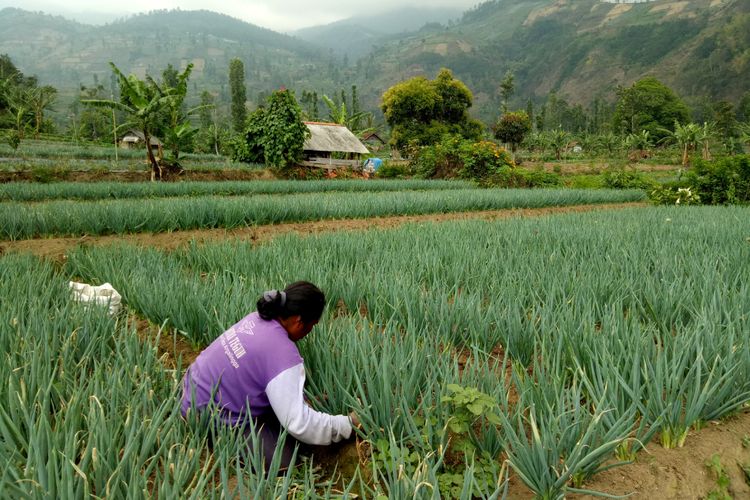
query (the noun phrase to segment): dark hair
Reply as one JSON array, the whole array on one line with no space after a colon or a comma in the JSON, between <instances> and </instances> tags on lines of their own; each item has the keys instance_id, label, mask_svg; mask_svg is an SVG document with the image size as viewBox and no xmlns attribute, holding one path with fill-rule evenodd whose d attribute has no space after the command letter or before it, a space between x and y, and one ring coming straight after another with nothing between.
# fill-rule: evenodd
<instances>
[{"instance_id":1,"label":"dark hair","mask_svg":"<svg viewBox=\"0 0 750 500\"><path fill-rule=\"evenodd\" d=\"M319 321L325 306L325 295L319 288L310 282L299 281L289 285L282 291L273 290L265 292L256 303L258 313L263 320L270 320L280 318L287 318L291 316L300 315L303 322L307 324Z\"/></svg>"}]
</instances>

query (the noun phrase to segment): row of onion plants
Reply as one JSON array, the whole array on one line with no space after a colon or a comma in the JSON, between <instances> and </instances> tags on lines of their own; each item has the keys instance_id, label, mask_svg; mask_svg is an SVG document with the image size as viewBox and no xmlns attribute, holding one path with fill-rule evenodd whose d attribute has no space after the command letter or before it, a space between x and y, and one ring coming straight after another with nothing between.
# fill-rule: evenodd
<instances>
[{"instance_id":1,"label":"row of onion plants","mask_svg":"<svg viewBox=\"0 0 750 500\"><path fill-rule=\"evenodd\" d=\"M466 189L473 187L472 183L467 181L424 180L323 180L301 181L279 180L262 180L258 181L226 181L214 182L196 181L169 183L138 182L134 183L112 182L82 183L72 182L44 183L17 182L0 185L0 201L39 201L69 199L84 200L203 196L209 195L226 196L243 196L261 194L287 194L335 192L401 191L410 190L426 191L433 190Z\"/></svg>"},{"instance_id":2,"label":"row of onion plants","mask_svg":"<svg viewBox=\"0 0 750 500\"><path fill-rule=\"evenodd\" d=\"M262 195L250 197L200 197L185 199L120 200L88 202L56 201L34 204L0 203L0 238L13 240L43 236L72 236L118 234L144 232L164 232L204 228L234 228L265 224L347 218L363 218L398 215L409 215L519 208L536 208L566 205L625 202L642 200L644 195L642 191L592 190L507 190L459 189L425 192L413 191L345 193L317 193L282 196Z\"/></svg>"}]
</instances>

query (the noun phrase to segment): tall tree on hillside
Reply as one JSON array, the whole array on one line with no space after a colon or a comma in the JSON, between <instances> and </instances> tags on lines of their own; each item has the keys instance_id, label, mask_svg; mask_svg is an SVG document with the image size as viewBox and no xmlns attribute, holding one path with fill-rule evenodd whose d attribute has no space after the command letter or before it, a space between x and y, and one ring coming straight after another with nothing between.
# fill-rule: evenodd
<instances>
[{"instance_id":1,"label":"tall tree on hillside","mask_svg":"<svg viewBox=\"0 0 750 500\"><path fill-rule=\"evenodd\" d=\"M505 113L508 111L508 101L515 91L514 74L513 72L509 70L506 73L500 85L500 92L502 99L502 112Z\"/></svg>"},{"instance_id":2,"label":"tall tree on hillside","mask_svg":"<svg viewBox=\"0 0 750 500\"><path fill-rule=\"evenodd\" d=\"M655 140L660 140L667 136L669 131L673 131L674 122L685 123L689 121L689 110L682 100L668 87L655 78L647 77L636 82L629 88L620 87L617 91L618 99L613 120L613 125L616 130L626 134L637 134L644 130L649 132L650 136Z\"/></svg>"},{"instance_id":3,"label":"tall tree on hillside","mask_svg":"<svg viewBox=\"0 0 750 500\"><path fill-rule=\"evenodd\" d=\"M34 121L35 125L34 132L34 138L38 139L44 125L44 115L45 111L52 110L57 96L57 91L53 86L46 85L41 87L33 87L29 92L29 106L34 115Z\"/></svg>"},{"instance_id":4,"label":"tall tree on hillside","mask_svg":"<svg viewBox=\"0 0 750 500\"><path fill-rule=\"evenodd\" d=\"M239 58L235 58L230 61L229 72L229 77L231 97L231 112L233 129L238 133L243 133L245 129L247 117L246 101L245 72L243 63Z\"/></svg>"},{"instance_id":5,"label":"tall tree on hillside","mask_svg":"<svg viewBox=\"0 0 750 500\"><path fill-rule=\"evenodd\" d=\"M474 141L481 136L483 125L468 116L468 108L472 105L473 95L463 82L454 78L450 70L442 68L435 80L429 80L423 77L416 77L392 86L383 95L382 108L386 121L392 129L391 143L401 150L412 144L419 146L433 144L447 134L455 134Z\"/></svg>"},{"instance_id":6,"label":"tall tree on hillside","mask_svg":"<svg viewBox=\"0 0 750 500\"><path fill-rule=\"evenodd\" d=\"M504 113L493 127L493 131L496 138L502 142L511 144L511 150L515 155L518 145L522 143L525 137L532 130L532 123L527 113L523 111L509 112Z\"/></svg>"},{"instance_id":7,"label":"tall tree on hillside","mask_svg":"<svg viewBox=\"0 0 750 500\"><path fill-rule=\"evenodd\" d=\"M253 163L263 160L268 165L276 168L283 169L294 165L302 159L304 142L310 133L302 119L303 114L292 91L287 89L282 89L272 93L267 102L267 106L258 108L250 117L244 138L239 147L235 147L233 158L237 160Z\"/></svg>"}]
</instances>

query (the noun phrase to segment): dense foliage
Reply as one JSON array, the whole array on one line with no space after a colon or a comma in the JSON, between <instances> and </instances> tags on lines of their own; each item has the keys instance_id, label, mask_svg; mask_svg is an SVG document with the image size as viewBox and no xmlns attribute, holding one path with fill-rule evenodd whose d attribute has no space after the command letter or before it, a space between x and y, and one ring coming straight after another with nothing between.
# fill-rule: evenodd
<instances>
[{"instance_id":1,"label":"dense foliage","mask_svg":"<svg viewBox=\"0 0 750 500\"><path fill-rule=\"evenodd\" d=\"M477 180L484 180L499 168L507 166L513 166L513 162L506 150L492 142L486 141L477 142L466 140L458 136L444 136L442 140L436 144L419 148L413 156L410 162L410 166L417 176L424 178L459 178Z\"/></svg>"},{"instance_id":2,"label":"dense foliage","mask_svg":"<svg viewBox=\"0 0 750 500\"><path fill-rule=\"evenodd\" d=\"M381 107L387 123L391 128L391 144L400 150L406 150L408 145L416 145L420 146L434 144L447 134L454 134L464 138L476 140L480 137L483 127L481 123L469 117L468 108L472 106L473 95L465 84L455 78L450 70L442 68L434 81L421 77L416 77L393 86L383 94Z\"/></svg>"},{"instance_id":3,"label":"dense foliage","mask_svg":"<svg viewBox=\"0 0 750 500\"><path fill-rule=\"evenodd\" d=\"M631 87L618 89L618 100L613 120L613 125L615 129L625 134L636 134L646 131L655 142L668 136L669 131L674 131L675 123L684 123L689 121L690 115L689 110L682 100L669 88L655 78L648 77L634 83Z\"/></svg>"},{"instance_id":4,"label":"dense foliage","mask_svg":"<svg viewBox=\"0 0 750 500\"><path fill-rule=\"evenodd\" d=\"M493 126L493 130L495 138L511 145L511 149L514 153L517 148L523 141L525 137L532 129L532 123L527 113L522 110L517 112L506 112L500 117L497 123Z\"/></svg>"},{"instance_id":5,"label":"dense foliage","mask_svg":"<svg viewBox=\"0 0 750 500\"><path fill-rule=\"evenodd\" d=\"M294 165L302 159L304 142L310 132L302 120L302 112L291 90L283 89L274 92L267 100L267 107L257 109L248 120L244 141L234 145L233 158L237 161L242 161L252 163L263 162L272 167L283 169Z\"/></svg>"},{"instance_id":6,"label":"dense foliage","mask_svg":"<svg viewBox=\"0 0 750 500\"><path fill-rule=\"evenodd\" d=\"M721 158L713 161L697 160L688 175L687 180L688 184L699 197L702 203L709 204L750 204L750 155L741 155Z\"/></svg>"}]
</instances>

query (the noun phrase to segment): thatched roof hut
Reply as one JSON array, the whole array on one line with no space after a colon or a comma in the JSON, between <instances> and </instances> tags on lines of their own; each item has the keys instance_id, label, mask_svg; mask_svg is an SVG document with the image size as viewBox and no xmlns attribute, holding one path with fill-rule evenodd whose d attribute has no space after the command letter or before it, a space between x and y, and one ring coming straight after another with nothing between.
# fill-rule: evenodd
<instances>
[{"instance_id":1,"label":"thatched roof hut","mask_svg":"<svg viewBox=\"0 0 750 500\"><path fill-rule=\"evenodd\" d=\"M333 123L309 122L304 122L310 132L310 137L306 139L303 147L305 156L309 158L330 158L333 153L342 153L357 159L360 155L369 154L368 149L361 142L346 126Z\"/></svg>"}]
</instances>

